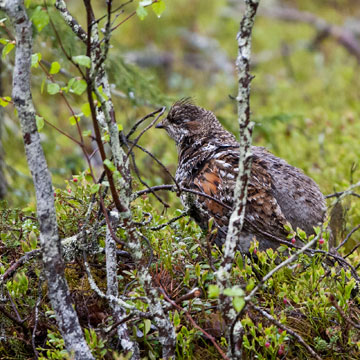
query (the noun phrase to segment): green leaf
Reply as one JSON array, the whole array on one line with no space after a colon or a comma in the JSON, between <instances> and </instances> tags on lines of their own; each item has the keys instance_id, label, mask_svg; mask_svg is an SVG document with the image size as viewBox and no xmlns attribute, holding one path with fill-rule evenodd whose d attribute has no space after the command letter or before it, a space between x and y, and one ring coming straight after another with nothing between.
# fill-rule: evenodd
<instances>
[{"instance_id":1,"label":"green leaf","mask_svg":"<svg viewBox=\"0 0 360 360\"><path fill-rule=\"evenodd\" d=\"M297 228L297 233L299 237L303 240L306 240L306 235L305 231L301 230L303 229Z\"/></svg>"},{"instance_id":2,"label":"green leaf","mask_svg":"<svg viewBox=\"0 0 360 360\"><path fill-rule=\"evenodd\" d=\"M16 45L10 42L9 42L3 47L2 54L2 59L5 59L6 55L10 53L15 46Z\"/></svg>"},{"instance_id":3,"label":"green leaf","mask_svg":"<svg viewBox=\"0 0 360 360\"><path fill-rule=\"evenodd\" d=\"M113 175L115 180L122 178L121 177L121 175L119 171L117 170L115 171L114 171Z\"/></svg>"},{"instance_id":4,"label":"green leaf","mask_svg":"<svg viewBox=\"0 0 360 360\"><path fill-rule=\"evenodd\" d=\"M287 250L288 248L288 246L284 245L282 245L278 247L277 250L277 251L281 253Z\"/></svg>"},{"instance_id":5,"label":"green leaf","mask_svg":"<svg viewBox=\"0 0 360 360\"><path fill-rule=\"evenodd\" d=\"M9 96L5 97L0 97L0 106L5 107L8 105L11 100L11 97L7 97Z\"/></svg>"},{"instance_id":6,"label":"green leaf","mask_svg":"<svg viewBox=\"0 0 360 360\"><path fill-rule=\"evenodd\" d=\"M58 73L61 68L60 64L59 63L55 61L55 63L54 61L51 65L50 72L49 70L50 74L54 74Z\"/></svg>"},{"instance_id":7,"label":"green leaf","mask_svg":"<svg viewBox=\"0 0 360 360\"><path fill-rule=\"evenodd\" d=\"M73 84L74 84L77 79L75 78L71 78L68 82L67 87L71 88Z\"/></svg>"},{"instance_id":8,"label":"green leaf","mask_svg":"<svg viewBox=\"0 0 360 360\"><path fill-rule=\"evenodd\" d=\"M31 67L33 67L37 68L42 57L41 53L36 53L32 55L31 60Z\"/></svg>"},{"instance_id":9,"label":"green leaf","mask_svg":"<svg viewBox=\"0 0 360 360\"><path fill-rule=\"evenodd\" d=\"M24 3L25 7L28 8L29 8L30 4L31 4L31 0L25 0Z\"/></svg>"},{"instance_id":10,"label":"green leaf","mask_svg":"<svg viewBox=\"0 0 360 360\"><path fill-rule=\"evenodd\" d=\"M151 325L151 320L147 319L145 319L144 322L144 335L145 335L150 331Z\"/></svg>"},{"instance_id":11,"label":"green leaf","mask_svg":"<svg viewBox=\"0 0 360 360\"><path fill-rule=\"evenodd\" d=\"M190 274L188 267L185 272L185 277L184 275L183 281L186 286L189 286Z\"/></svg>"},{"instance_id":12,"label":"green leaf","mask_svg":"<svg viewBox=\"0 0 360 360\"><path fill-rule=\"evenodd\" d=\"M199 263L196 263L195 268L195 273L198 278L200 277L201 272L201 268Z\"/></svg>"},{"instance_id":13,"label":"green leaf","mask_svg":"<svg viewBox=\"0 0 360 360\"><path fill-rule=\"evenodd\" d=\"M31 249L30 247L26 242L22 241L21 244L22 251L25 253L30 251Z\"/></svg>"},{"instance_id":14,"label":"green leaf","mask_svg":"<svg viewBox=\"0 0 360 360\"><path fill-rule=\"evenodd\" d=\"M157 354L155 354L150 350L149 349L148 353L150 360L155 360L159 358L155 355Z\"/></svg>"},{"instance_id":15,"label":"green leaf","mask_svg":"<svg viewBox=\"0 0 360 360\"><path fill-rule=\"evenodd\" d=\"M177 310L176 309L173 315L173 322L175 327L179 326L180 324L180 318L179 314Z\"/></svg>"},{"instance_id":16,"label":"green leaf","mask_svg":"<svg viewBox=\"0 0 360 360\"><path fill-rule=\"evenodd\" d=\"M142 20L146 17L148 13L146 9L142 6L139 5L137 9L136 8L136 13L138 17L139 17L141 21Z\"/></svg>"},{"instance_id":17,"label":"green leaf","mask_svg":"<svg viewBox=\"0 0 360 360\"><path fill-rule=\"evenodd\" d=\"M106 132L104 135L103 137L102 135L102 140L107 143L111 140L110 139L109 133Z\"/></svg>"},{"instance_id":18,"label":"green leaf","mask_svg":"<svg viewBox=\"0 0 360 360\"><path fill-rule=\"evenodd\" d=\"M9 41L8 39L4 38L0 38L0 44L6 45Z\"/></svg>"},{"instance_id":19,"label":"green leaf","mask_svg":"<svg viewBox=\"0 0 360 360\"><path fill-rule=\"evenodd\" d=\"M165 2L162 0L157 0L159 1L155 2L151 5L152 9L157 16L158 17L160 18L166 7Z\"/></svg>"},{"instance_id":20,"label":"green leaf","mask_svg":"<svg viewBox=\"0 0 360 360\"><path fill-rule=\"evenodd\" d=\"M47 86L47 92L52 95L59 93L60 90L60 86L56 83L48 83Z\"/></svg>"},{"instance_id":21,"label":"green leaf","mask_svg":"<svg viewBox=\"0 0 360 360\"><path fill-rule=\"evenodd\" d=\"M105 159L104 161L104 165L106 165L109 170L113 172L114 170L115 172L116 168L114 164L109 159Z\"/></svg>"},{"instance_id":22,"label":"green leaf","mask_svg":"<svg viewBox=\"0 0 360 360\"><path fill-rule=\"evenodd\" d=\"M152 0L143 0L139 2L139 5L144 7L152 4Z\"/></svg>"},{"instance_id":23,"label":"green leaf","mask_svg":"<svg viewBox=\"0 0 360 360\"><path fill-rule=\"evenodd\" d=\"M117 124L118 130L119 132L123 130L123 126L121 124Z\"/></svg>"},{"instance_id":24,"label":"green leaf","mask_svg":"<svg viewBox=\"0 0 360 360\"><path fill-rule=\"evenodd\" d=\"M71 125L76 125L76 123L80 121L80 117L76 115L72 116L69 118L69 120Z\"/></svg>"},{"instance_id":25,"label":"green leaf","mask_svg":"<svg viewBox=\"0 0 360 360\"><path fill-rule=\"evenodd\" d=\"M224 294L228 296L244 296L244 291L241 287L237 286L233 286L232 288L227 288L224 290Z\"/></svg>"},{"instance_id":26,"label":"green leaf","mask_svg":"<svg viewBox=\"0 0 360 360\"><path fill-rule=\"evenodd\" d=\"M82 133L83 136L86 137L90 137L92 133L91 130L84 130Z\"/></svg>"},{"instance_id":27,"label":"green leaf","mask_svg":"<svg viewBox=\"0 0 360 360\"><path fill-rule=\"evenodd\" d=\"M208 231L210 232L212 229L214 221L214 219L215 218L211 217L210 218L208 221Z\"/></svg>"},{"instance_id":28,"label":"green leaf","mask_svg":"<svg viewBox=\"0 0 360 360\"><path fill-rule=\"evenodd\" d=\"M29 235L29 239L30 245L33 250L36 249L37 245L37 237L34 231L31 231Z\"/></svg>"},{"instance_id":29,"label":"green leaf","mask_svg":"<svg viewBox=\"0 0 360 360\"><path fill-rule=\"evenodd\" d=\"M86 181L91 182L92 182L93 179L90 173L86 173L85 177Z\"/></svg>"},{"instance_id":30,"label":"green leaf","mask_svg":"<svg viewBox=\"0 0 360 360\"><path fill-rule=\"evenodd\" d=\"M94 194L98 192L100 188L100 184L93 184L90 189L91 194Z\"/></svg>"},{"instance_id":31,"label":"green leaf","mask_svg":"<svg viewBox=\"0 0 360 360\"><path fill-rule=\"evenodd\" d=\"M101 86L99 86L98 89L99 92L105 101L108 101L109 98L108 97L105 93L104 94L103 87Z\"/></svg>"},{"instance_id":32,"label":"green leaf","mask_svg":"<svg viewBox=\"0 0 360 360\"><path fill-rule=\"evenodd\" d=\"M41 94L43 94L44 88L46 82L46 78L44 77L41 84L41 87L40 91L41 89Z\"/></svg>"},{"instance_id":33,"label":"green leaf","mask_svg":"<svg viewBox=\"0 0 360 360\"><path fill-rule=\"evenodd\" d=\"M254 288L255 284L254 280L251 278L248 282L246 286L246 291L250 291Z\"/></svg>"},{"instance_id":34,"label":"green leaf","mask_svg":"<svg viewBox=\"0 0 360 360\"><path fill-rule=\"evenodd\" d=\"M88 56L84 55L80 55L78 56L73 56L72 59L76 64L90 68L91 64L91 60Z\"/></svg>"},{"instance_id":35,"label":"green leaf","mask_svg":"<svg viewBox=\"0 0 360 360\"><path fill-rule=\"evenodd\" d=\"M71 86L70 91L78 95L84 94L83 93L87 88L87 83L82 78L81 80L75 79Z\"/></svg>"},{"instance_id":36,"label":"green leaf","mask_svg":"<svg viewBox=\"0 0 360 360\"><path fill-rule=\"evenodd\" d=\"M36 115L35 116L36 120L36 124L38 131L41 131L43 129L44 125L44 118L40 116Z\"/></svg>"},{"instance_id":37,"label":"green leaf","mask_svg":"<svg viewBox=\"0 0 360 360\"><path fill-rule=\"evenodd\" d=\"M211 284L210 284L208 288L208 294L209 298L217 298L219 296L220 292L219 287L217 285Z\"/></svg>"},{"instance_id":38,"label":"green leaf","mask_svg":"<svg viewBox=\"0 0 360 360\"><path fill-rule=\"evenodd\" d=\"M49 23L49 18L48 13L44 10L43 10L41 6L38 6L33 13L31 19L36 28L37 28L38 32L41 32L44 27Z\"/></svg>"},{"instance_id":39,"label":"green leaf","mask_svg":"<svg viewBox=\"0 0 360 360\"><path fill-rule=\"evenodd\" d=\"M88 102L84 104L81 107L81 111L83 112L84 116L88 116L87 117L91 115L91 112L90 105Z\"/></svg>"},{"instance_id":40,"label":"green leaf","mask_svg":"<svg viewBox=\"0 0 360 360\"><path fill-rule=\"evenodd\" d=\"M234 309L238 312L240 312L243 308L245 304L245 301L243 297L239 297L237 296L233 298L233 303Z\"/></svg>"}]
</instances>

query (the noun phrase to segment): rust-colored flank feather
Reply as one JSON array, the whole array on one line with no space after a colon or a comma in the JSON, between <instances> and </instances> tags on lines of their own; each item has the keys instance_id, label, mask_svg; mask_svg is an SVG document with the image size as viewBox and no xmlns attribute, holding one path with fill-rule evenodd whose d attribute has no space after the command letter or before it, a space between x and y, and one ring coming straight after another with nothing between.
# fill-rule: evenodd
<instances>
[{"instance_id":1,"label":"rust-colored flank feather","mask_svg":"<svg viewBox=\"0 0 360 360\"><path fill-rule=\"evenodd\" d=\"M208 198L197 196L195 200L188 203L189 196L182 195L183 204L190 206L191 215L203 229L207 229L209 220L212 216L218 231L215 241L220 247L224 242L231 213L230 207L234 205L234 191L236 179L238 173L239 145L233 134L225 130L212 112L194 105L190 98L186 98L175 103L171 108L166 118L162 120L159 127L164 128L176 143L178 154L178 165L176 173L176 179L181 186L203 192L221 201L226 207ZM285 240L288 234L283 227L288 223L294 228L300 227L309 235L314 232L313 228L322 222L325 214L325 199L315 182L298 169L294 167L260 147L252 146L252 167L245 218L245 222L240 241L240 250L244 252L248 251L251 242L255 237L259 244L260 249L275 248L280 245L273 237Z\"/></svg>"}]
</instances>

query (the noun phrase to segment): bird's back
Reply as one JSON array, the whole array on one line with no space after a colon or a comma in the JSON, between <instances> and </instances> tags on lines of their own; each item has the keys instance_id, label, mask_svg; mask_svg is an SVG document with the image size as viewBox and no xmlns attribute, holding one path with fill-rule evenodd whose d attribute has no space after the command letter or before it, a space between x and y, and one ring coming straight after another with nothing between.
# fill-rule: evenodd
<instances>
[{"instance_id":1,"label":"bird's back","mask_svg":"<svg viewBox=\"0 0 360 360\"><path fill-rule=\"evenodd\" d=\"M298 227L302 229L308 234L313 234L313 227L318 225L323 222L326 210L325 199L317 184L301 170L288 164L285 160L277 157L260 147L253 147L252 150L255 156L262 158L272 179L272 192L286 218L295 230Z\"/></svg>"}]
</instances>

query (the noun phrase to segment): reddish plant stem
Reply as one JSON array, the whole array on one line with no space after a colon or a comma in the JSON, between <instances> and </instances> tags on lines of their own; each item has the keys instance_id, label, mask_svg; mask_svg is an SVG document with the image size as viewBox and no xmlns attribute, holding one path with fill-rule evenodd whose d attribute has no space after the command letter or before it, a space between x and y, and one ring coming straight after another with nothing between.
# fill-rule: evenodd
<instances>
[{"instance_id":1,"label":"reddish plant stem","mask_svg":"<svg viewBox=\"0 0 360 360\"><path fill-rule=\"evenodd\" d=\"M92 95L92 82L90 78L89 70L87 69L86 75L87 89L88 100L90 105L91 115L94 130L95 134L95 139L97 143L102 161L104 162L106 159L106 155L103 144L101 138L101 134L97 120L95 106L94 101ZM126 211L125 207L121 204L116 190L112 173L108 167L104 163L104 169L108 180L111 193L116 207L119 212L124 212ZM92 17L90 11L87 11L88 21L88 34L91 34L91 29ZM91 57L90 56L91 48L91 36L88 36L87 41L87 56Z\"/></svg>"},{"instance_id":2,"label":"reddish plant stem","mask_svg":"<svg viewBox=\"0 0 360 360\"><path fill-rule=\"evenodd\" d=\"M169 298L166 293L164 289L160 287L160 289L166 301L168 301L173 307L182 312L183 312L186 317L191 323L193 327L202 332L205 336L207 338L210 340L220 355L224 360L229 360L229 359L218 344L217 343L214 337L208 333L197 324L189 313L181 307L174 301Z\"/></svg>"}]
</instances>

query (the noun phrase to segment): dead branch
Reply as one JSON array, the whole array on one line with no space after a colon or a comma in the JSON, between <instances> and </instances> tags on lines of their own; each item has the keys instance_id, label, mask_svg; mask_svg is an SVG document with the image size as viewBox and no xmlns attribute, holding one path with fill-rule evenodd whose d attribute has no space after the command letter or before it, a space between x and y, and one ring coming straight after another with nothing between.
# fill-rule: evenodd
<instances>
[{"instance_id":1,"label":"dead branch","mask_svg":"<svg viewBox=\"0 0 360 360\"><path fill-rule=\"evenodd\" d=\"M343 319L352 326L356 328L356 329L360 329L360 324L357 324L347 316L343 310L339 305L336 300L333 294L330 294L328 298L332 304L337 310Z\"/></svg>"}]
</instances>

